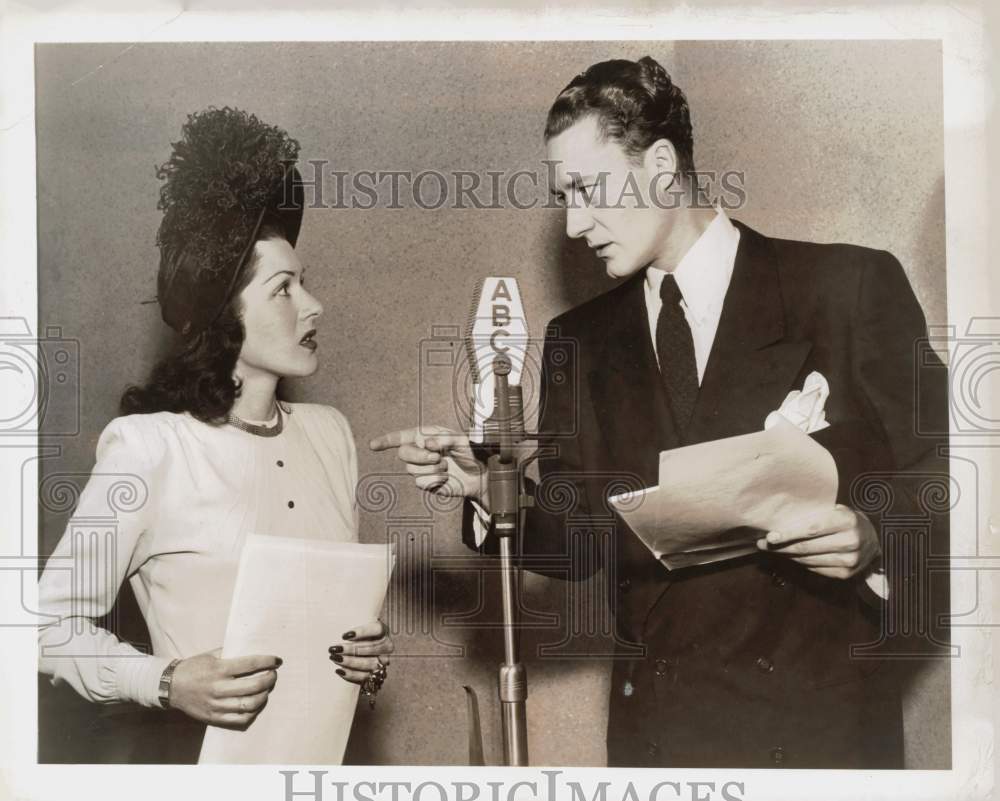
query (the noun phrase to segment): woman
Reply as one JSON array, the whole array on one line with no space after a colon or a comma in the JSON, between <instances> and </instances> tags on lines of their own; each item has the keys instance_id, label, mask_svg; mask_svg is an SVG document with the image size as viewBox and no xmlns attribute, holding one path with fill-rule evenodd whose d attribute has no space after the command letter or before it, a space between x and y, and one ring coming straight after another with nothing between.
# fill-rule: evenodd
<instances>
[{"instance_id":1,"label":"woman","mask_svg":"<svg viewBox=\"0 0 1000 801\"><path fill-rule=\"evenodd\" d=\"M241 111L225 108L191 114L168 162L159 169L163 218L157 239L161 254L157 295L164 320L182 336L175 352L156 366L146 387L129 387L121 401L122 414L103 430L97 446L97 463L74 513L74 520L114 517L113 537L80 538L68 527L40 579L40 609L52 618L40 631L40 671L98 703L132 702L146 708L134 722L150 737L121 733L133 746L128 761L196 762L206 725L246 728L261 710L280 675L281 654L219 658L242 545L248 533L353 541L357 539L355 447L346 418L332 407L279 401L279 384L282 378L312 375L318 367L316 334L323 307L305 288L303 268L294 250L303 212L301 182L294 165L299 145L283 131ZM358 626L330 645L331 669L372 697L382 682L393 646L380 621ZM92 622L108 612L125 577L129 578L152 639L152 654L143 654Z\"/></svg>"}]
</instances>

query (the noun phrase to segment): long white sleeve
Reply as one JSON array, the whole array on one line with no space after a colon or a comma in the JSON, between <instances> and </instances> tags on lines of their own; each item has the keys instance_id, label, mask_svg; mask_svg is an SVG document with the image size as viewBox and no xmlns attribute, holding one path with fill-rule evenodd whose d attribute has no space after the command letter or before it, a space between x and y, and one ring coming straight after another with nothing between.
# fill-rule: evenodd
<instances>
[{"instance_id":1,"label":"long white sleeve","mask_svg":"<svg viewBox=\"0 0 1000 801\"><path fill-rule=\"evenodd\" d=\"M98 443L96 464L64 533L39 581L39 611L52 618L39 629L39 671L50 676L53 686L66 681L85 698L100 703L133 701L146 706L158 706L157 693L159 677L170 659L144 654L92 622L110 611L122 582L137 568L149 546L144 541L155 514L158 477L165 460L165 447L154 426L134 416L114 419L103 431Z\"/></svg>"}]
</instances>

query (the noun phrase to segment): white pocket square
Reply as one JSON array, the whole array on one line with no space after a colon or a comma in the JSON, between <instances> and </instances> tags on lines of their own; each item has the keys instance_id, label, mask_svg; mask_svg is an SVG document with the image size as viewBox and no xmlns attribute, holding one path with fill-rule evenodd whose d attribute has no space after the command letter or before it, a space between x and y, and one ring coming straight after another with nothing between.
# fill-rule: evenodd
<instances>
[{"instance_id":1,"label":"white pocket square","mask_svg":"<svg viewBox=\"0 0 1000 801\"><path fill-rule=\"evenodd\" d=\"M766 431L783 419L791 423L807 434L822 430L830 425L826 422L824 407L829 394L829 386L824 376L815 370L807 376L802 389L789 392L779 409L768 414L763 425Z\"/></svg>"}]
</instances>

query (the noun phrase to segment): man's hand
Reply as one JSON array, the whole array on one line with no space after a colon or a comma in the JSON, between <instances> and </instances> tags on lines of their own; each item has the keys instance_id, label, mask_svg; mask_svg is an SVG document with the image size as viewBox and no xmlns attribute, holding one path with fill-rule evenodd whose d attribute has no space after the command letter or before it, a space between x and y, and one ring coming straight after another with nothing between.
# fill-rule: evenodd
<instances>
[{"instance_id":1,"label":"man's hand","mask_svg":"<svg viewBox=\"0 0 1000 801\"><path fill-rule=\"evenodd\" d=\"M806 522L795 531L771 532L757 541L758 548L787 557L818 574L832 578L847 579L864 570L880 553L881 549L877 534L872 524L865 515L838 503L830 512Z\"/></svg>"},{"instance_id":2,"label":"man's hand","mask_svg":"<svg viewBox=\"0 0 1000 801\"><path fill-rule=\"evenodd\" d=\"M485 467L475 458L466 435L438 426L430 426L392 432L373 439L370 444L371 450L378 451L396 448L398 458L406 464L407 472L414 476L417 488L445 497L468 497L480 502L484 507L488 507L486 475Z\"/></svg>"}]
</instances>

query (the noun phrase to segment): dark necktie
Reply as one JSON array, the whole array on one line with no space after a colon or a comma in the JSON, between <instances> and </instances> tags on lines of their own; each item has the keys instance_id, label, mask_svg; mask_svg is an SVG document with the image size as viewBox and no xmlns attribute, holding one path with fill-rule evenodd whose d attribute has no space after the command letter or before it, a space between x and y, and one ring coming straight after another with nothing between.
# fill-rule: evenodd
<instances>
[{"instance_id":1,"label":"dark necktie","mask_svg":"<svg viewBox=\"0 0 1000 801\"><path fill-rule=\"evenodd\" d=\"M691 416L698 393L698 378L692 334L681 307L682 295L672 274L667 273L662 282L660 290L662 305L657 324L656 341L662 379L678 435L682 434Z\"/></svg>"}]
</instances>

